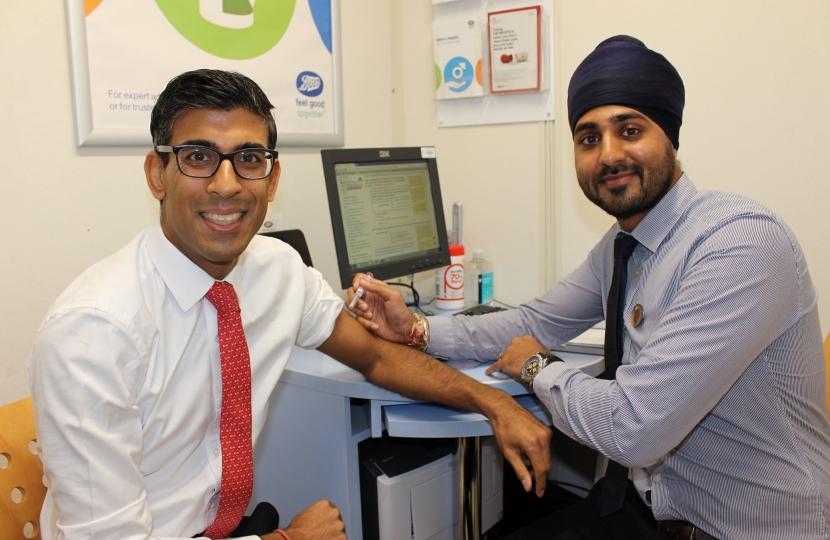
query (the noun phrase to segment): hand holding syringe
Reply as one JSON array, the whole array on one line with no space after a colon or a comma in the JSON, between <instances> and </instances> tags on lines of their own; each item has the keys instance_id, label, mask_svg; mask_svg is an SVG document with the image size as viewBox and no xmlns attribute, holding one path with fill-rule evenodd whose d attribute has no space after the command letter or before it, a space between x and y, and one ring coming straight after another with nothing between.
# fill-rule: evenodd
<instances>
[{"instance_id":1,"label":"hand holding syringe","mask_svg":"<svg viewBox=\"0 0 830 540\"><path fill-rule=\"evenodd\" d=\"M347 308L353 312L357 320L365 329L386 340L398 343L404 343L411 337L416 319L409 310L400 291L367 273L354 275L353 284L347 293L352 297Z\"/></svg>"},{"instance_id":2,"label":"hand holding syringe","mask_svg":"<svg viewBox=\"0 0 830 540\"><path fill-rule=\"evenodd\" d=\"M348 306L349 311L353 309L364 293L364 288L361 286L359 286L355 293L354 297ZM371 272L367 272L363 281L369 283L373 280L373 275Z\"/></svg>"}]
</instances>

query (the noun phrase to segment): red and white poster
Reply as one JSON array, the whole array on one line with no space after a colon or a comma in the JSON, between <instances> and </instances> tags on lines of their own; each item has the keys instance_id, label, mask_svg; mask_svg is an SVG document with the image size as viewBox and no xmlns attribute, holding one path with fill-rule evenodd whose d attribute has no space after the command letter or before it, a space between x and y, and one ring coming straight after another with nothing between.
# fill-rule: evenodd
<instances>
[{"instance_id":1,"label":"red and white poster","mask_svg":"<svg viewBox=\"0 0 830 540\"><path fill-rule=\"evenodd\" d=\"M539 5L528 7L488 13L489 54L490 64L490 85L491 93L496 94L527 92L539 92L542 88L542 53L541 49L542 9Z\"/></svg>"}]
</instances>

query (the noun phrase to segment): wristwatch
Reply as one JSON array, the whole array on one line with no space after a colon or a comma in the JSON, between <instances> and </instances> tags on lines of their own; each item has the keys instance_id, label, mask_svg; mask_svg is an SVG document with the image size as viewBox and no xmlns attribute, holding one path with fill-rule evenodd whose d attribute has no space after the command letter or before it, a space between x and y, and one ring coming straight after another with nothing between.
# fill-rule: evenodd
<instances>
[{"instance_id":1,"label":"wristwatch","mask_svg":"<svg viewBox=\"0 0 830 540\"><path fill-rule=\"evenodd\" d=\"M532 386L533 381L541 370L553 362L561 362L563 360L557 356L550 354L541 352L537 352L528 358L523 367L521 376L522 380Z\"/></svg>"}]
</instances>

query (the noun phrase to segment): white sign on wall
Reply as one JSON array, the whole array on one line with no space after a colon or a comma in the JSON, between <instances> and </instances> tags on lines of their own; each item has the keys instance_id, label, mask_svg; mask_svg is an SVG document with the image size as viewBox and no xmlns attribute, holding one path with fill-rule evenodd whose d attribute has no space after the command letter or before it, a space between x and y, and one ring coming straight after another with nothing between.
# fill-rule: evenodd
<instances>
[{"instance_id":1,"label":"white sign on wall","mask_svg":"<svg viewBox=\"0 0 830 540\"><path fill-rule=\"evenodd\" d=\"M435 21L433 25L436 87L436 99L453 99L479 96L483 95L481 40L481 33L478 22L478 17Z\"/></svg>"},{"instance_id":2,"label":"white sign on wall","mask_svg":"<svg viewBox=\"0 0 830 540\"><path fill-rule=\"evenodd\" d=\"M335 146L343 144L338 0L67 0L70 31L78 145L151 145L149 130L150 113L159 93L174 76L193 69L212 68L237 71L258 82L274 105L280 146Z\"/></svg>"}]
</instances>

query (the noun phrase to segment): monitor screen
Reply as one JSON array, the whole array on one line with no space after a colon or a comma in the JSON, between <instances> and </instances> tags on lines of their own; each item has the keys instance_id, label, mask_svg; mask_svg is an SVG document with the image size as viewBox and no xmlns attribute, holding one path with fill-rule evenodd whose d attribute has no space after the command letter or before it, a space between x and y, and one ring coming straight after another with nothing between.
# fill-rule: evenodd
<instances>
[{"instance_id":1,"label":"monitor screen","mask_svg":"<svg viewBox=\"0 0 830 540\"><path fill-rule=\"evenodd\" d=\"M387 279L449 265L447 238L433 147L423 148L408 148L323 150L322 155L342 288L351 286L353 276L359 272L372 272L378 279Z\"/></svg>"}]
</instances>

